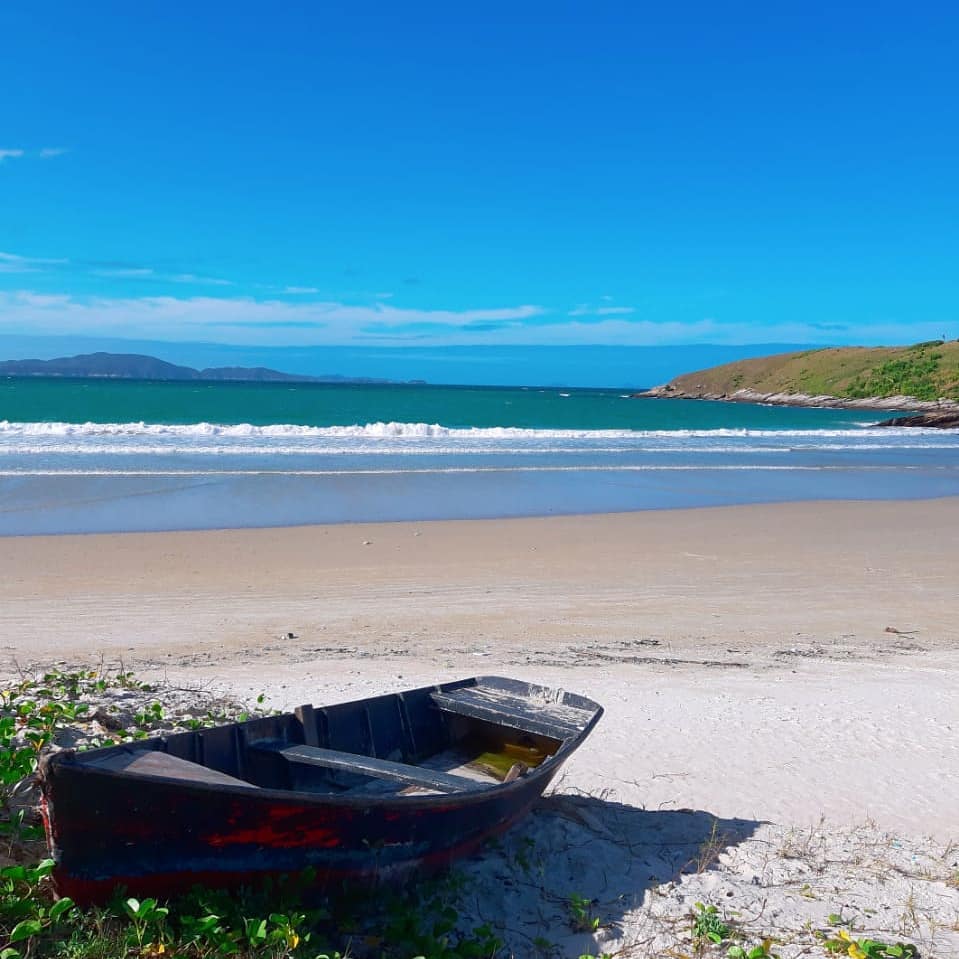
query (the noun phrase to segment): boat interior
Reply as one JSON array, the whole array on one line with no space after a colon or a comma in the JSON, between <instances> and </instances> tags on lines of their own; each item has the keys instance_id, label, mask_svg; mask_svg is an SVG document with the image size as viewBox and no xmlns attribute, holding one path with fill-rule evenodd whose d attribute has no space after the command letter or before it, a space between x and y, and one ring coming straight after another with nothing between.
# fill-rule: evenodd
<instances>
[{"instance_id":1,"label":"boat interior","mask_svg":"<svg viewBox=\"0 0 959 959\"><path fill-rule=\"evenodd\" d=\"M602 712L596 704L584 698L512 680L491 677L436 686L325 707L301 706L294 713L263 717L243 723L182 733L76 755L75 762L123 775L167 779L217 786L276 789L308 794L417 795L459 793L490 788L519 779L551 761L567 743L582 737Z\"/></svg>"}]
</instances>

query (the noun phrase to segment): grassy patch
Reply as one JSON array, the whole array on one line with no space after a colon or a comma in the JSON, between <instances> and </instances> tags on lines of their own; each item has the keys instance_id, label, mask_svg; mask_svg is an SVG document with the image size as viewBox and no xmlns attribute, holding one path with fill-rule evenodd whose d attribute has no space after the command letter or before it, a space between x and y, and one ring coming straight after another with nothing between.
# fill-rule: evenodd
<instances>
[{"instance_id":1,"label":"grassy patch","mask_svg":"<svg viewBox=\"0 0 959 959\"><path fill-rule=\"evenodd\" d=\"M0 870L0 934L7 945L0 950L3 959L24 959L28 957L124 959L131 956L206 959L229 956L238 959L291 959L299 957L335 959L351 954L354 944L362 955L401 959L420 956L442 959L480 959L494 956L501 944L489 926L481 926L464 935L456 931L460 916L455 906L456 880L422 884L404 891L378 890L374 899L367 890L340 890L337 895L317 900L311 889L313 878L308 872L288 880L229 892L198 887L191 894L169 902L127 897L120 891L106 907L80 910L68 899L55 900L49 883L50 859L33 866L11 866Z\"/></svg>"}]
</instances>

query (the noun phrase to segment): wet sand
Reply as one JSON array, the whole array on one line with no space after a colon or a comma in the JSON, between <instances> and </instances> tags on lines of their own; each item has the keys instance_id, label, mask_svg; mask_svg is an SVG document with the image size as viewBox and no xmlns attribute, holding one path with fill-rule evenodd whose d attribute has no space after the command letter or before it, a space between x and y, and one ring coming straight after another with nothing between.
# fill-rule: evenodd
<instances>
[{"instance_id":1,"label":"wet sand","mask_svg":"<svg viewBox=\"0 0 959 959\"><path fill-rule=\"evenodd\" d=\"M117 655L188 657L207 649L260 652L280 635L292 631L303 639L276 649L278 655L317 643L378 652L395 645L412 654L490 644L498 650L562 651L590 644L653 638L680 651L720 657L730 645L752 650L817 642L847 647L901 644L908 635L938 644L959 641L959 499L908 502L828 502L526 519L343 525L269 529L14 538L0 538L0 626L9 655Z\"/></svg>"}]
</instances>

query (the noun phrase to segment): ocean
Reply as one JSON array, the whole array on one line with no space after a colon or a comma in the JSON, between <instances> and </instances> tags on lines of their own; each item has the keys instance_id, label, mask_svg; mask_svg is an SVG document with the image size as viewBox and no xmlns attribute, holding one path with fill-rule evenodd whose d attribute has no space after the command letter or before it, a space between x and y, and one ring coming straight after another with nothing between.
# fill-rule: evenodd
<instances>
[{"instance_id":1,"label":"ocean","mask_svg":"<svg viewBox=\"0 0 959 959\"><path fill-rule=\"evenodd\" d=\"M959 495L959 431L870 428L884 414L695 401L638 399L618 390L343 384L223 383L0 378L0 535L293 525L310 523L498 517L622 511L818 499L895 499Z\"/></svg>"}]
</instances>

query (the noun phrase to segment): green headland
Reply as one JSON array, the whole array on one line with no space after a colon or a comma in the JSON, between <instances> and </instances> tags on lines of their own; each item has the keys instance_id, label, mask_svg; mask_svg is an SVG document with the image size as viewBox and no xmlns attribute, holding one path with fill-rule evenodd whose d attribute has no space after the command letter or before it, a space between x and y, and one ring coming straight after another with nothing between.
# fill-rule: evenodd
<instances>
[{"instance_id":1,"label":"green headland","mask_svg":"<svg viewBox=\"0 0 959 959\"><path fill-rule=\"evenodd\" d=\"M787 405L870 405L879 408L927 408L928 404L952 405L959 402L959 340L918 343L910 346L824 348L743 360L680 376L646 394L658 396L775 402ZM897 402L908 397L914 402Z\"/></svg>"}]
</instances>

